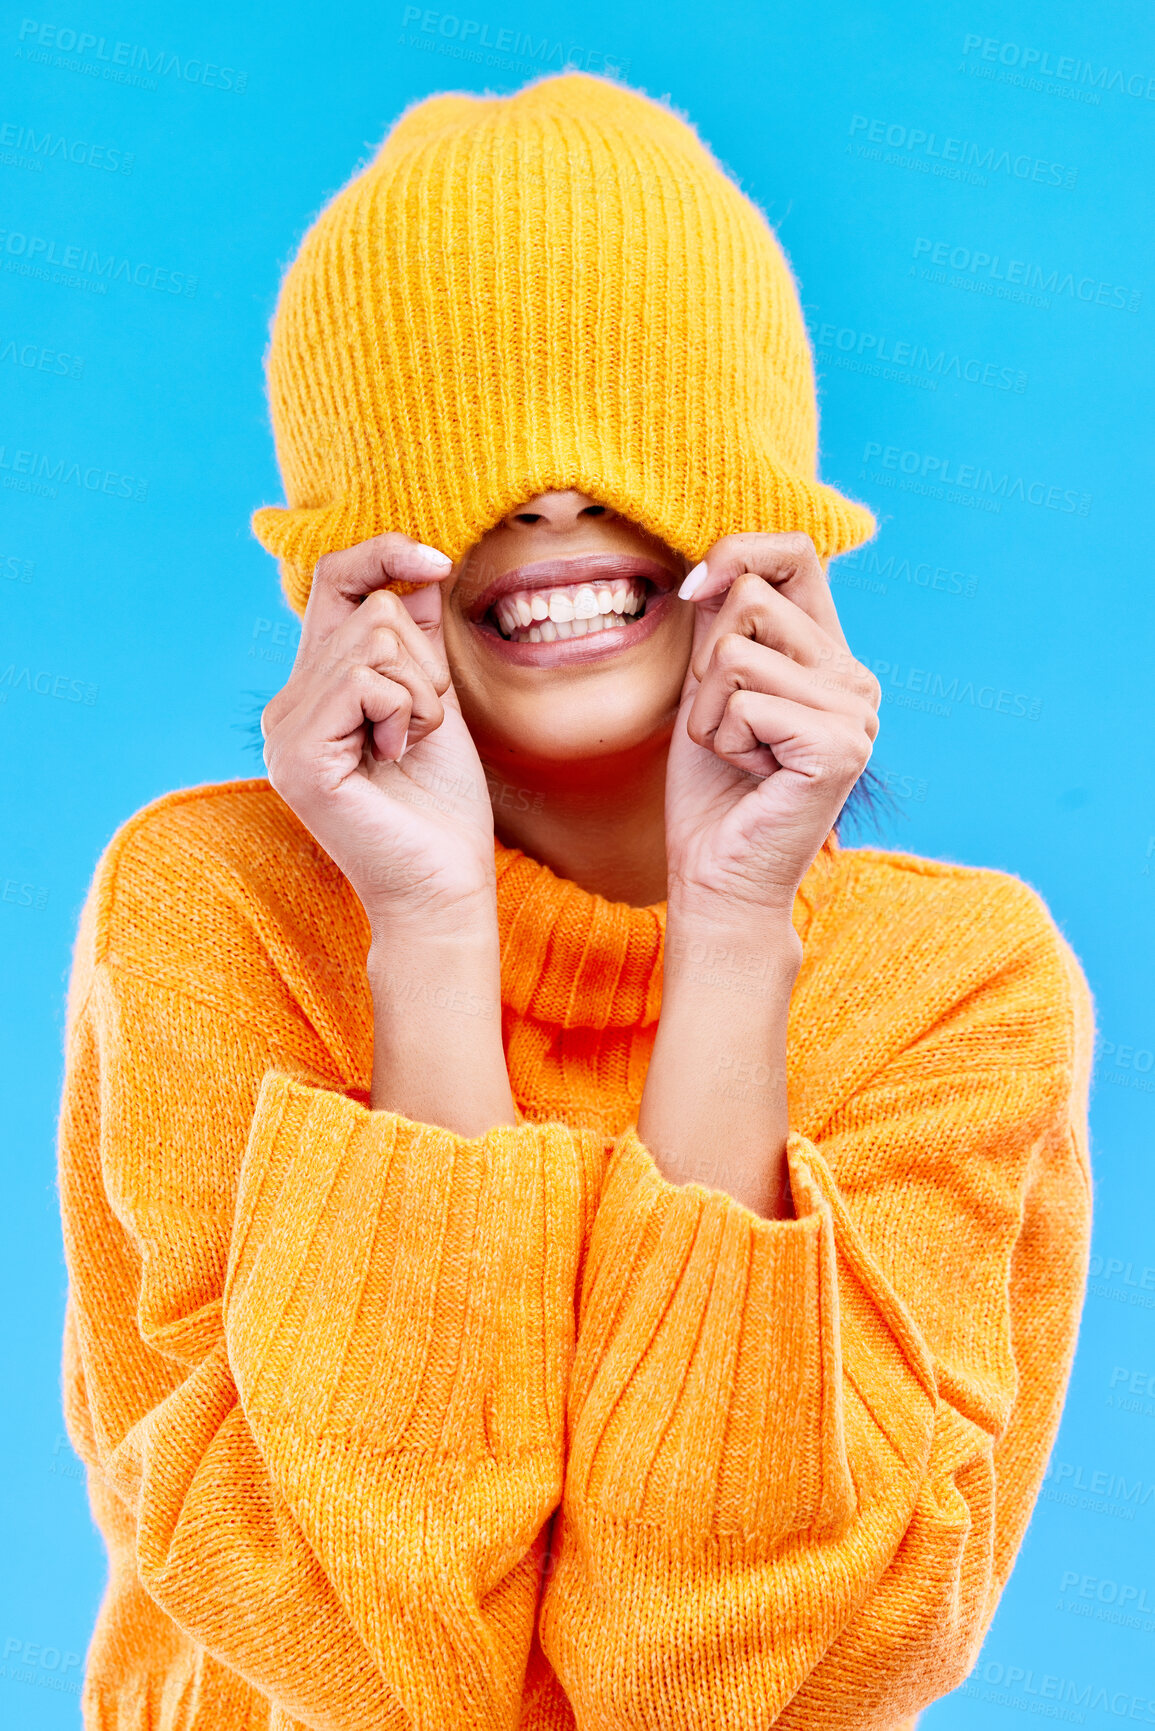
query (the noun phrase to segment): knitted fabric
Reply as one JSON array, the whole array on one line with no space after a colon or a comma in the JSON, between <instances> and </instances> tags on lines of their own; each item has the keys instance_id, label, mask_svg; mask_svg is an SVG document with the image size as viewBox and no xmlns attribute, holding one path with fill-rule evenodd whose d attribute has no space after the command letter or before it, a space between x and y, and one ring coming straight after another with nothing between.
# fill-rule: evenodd
<instances>
[{"instance_id":1,"label":"knitted fabric","mask_svg":"<svg viewBox=\"0 0 1155 1731\"><path fill-rule=\"evenodd\" d=\"M281 289L268 360L269 403L289 509L265 507L252 518L259 540L280 558L287 599L303 614L317 558L386 530L401 530L457 558L516 506L545 490L575 488L621 512L694 561L721 535L739 531L805 530L824 556L847 550L874 532L872 515L816 480L817 420L811 354L791 272L770 227L687 125L669 109L606 78L570 72L540 80L510 97L438 94L409 109L389 134L373 162L336 197L311 228Z\"/></svg>"},{"instance_id":2,"label":"knitted fabric","mask_svg":"<svg viewBox=\"0 0 1155 1731\"><path fill-rule=\"evenodd\" d=\"M1091 1210L1085 1123L1092 1011L1080 969L1035 892L1012 876L827 842L802 883L793 918L804 948L789 1026L790 1176L797 1219L765 1221L719 1190L664 1181L634 1128L660 1006L665 909L610 904L497 845L504 1040L520 1123L470 1139L369 1106L373 1039L365 915L351 887L263 779L166 795L123 826L100 863L81 922L70 995L59 1179L67 1261L66 1416L111 1561L82 1696L88 1731L685 1731L689 1728L891 1731L967 1676L1021 1541L1057 1428L1080 1312ZM751 986L731 957L705 964Z\"/></svg>"}]
</instances>

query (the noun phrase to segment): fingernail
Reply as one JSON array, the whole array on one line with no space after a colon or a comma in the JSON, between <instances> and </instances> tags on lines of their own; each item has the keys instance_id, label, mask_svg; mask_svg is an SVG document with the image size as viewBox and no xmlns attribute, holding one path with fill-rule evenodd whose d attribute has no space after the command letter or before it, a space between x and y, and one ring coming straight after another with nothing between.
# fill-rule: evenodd
<instances>
[{"instance_id":1,"label":"fingernail","mask_svg":"<svg viewBox=\"0 0 1155 1731\"><path fill-rule=\"evenodd\" d=\"M398 755L397 761L400 761L408 748L409 730L406 730L401 749Z\"/></svg>"},{"instance_id":2,"label":"fingernail","mask_svg":"<svg viewBox=\"0 0 1155 1731\"><path fill-rule=\"evenodd\" d=\"M701 561L687 574L678 591L679 599L691 599L701 586L708 574L708 568L705 561Z\"/></svg>"},{"instance_id":3,"label":"fingernail","mask_svg":"<svg viewBox=\"0 0 1155 1731\"><path fill-rule=\"evenodd\" d=\"M445 572L452 568L452 560L440 550L426 544L418 544L415 549L415 555L420 557L422 563L440 572Z\"/></svg>"}]
</instances>

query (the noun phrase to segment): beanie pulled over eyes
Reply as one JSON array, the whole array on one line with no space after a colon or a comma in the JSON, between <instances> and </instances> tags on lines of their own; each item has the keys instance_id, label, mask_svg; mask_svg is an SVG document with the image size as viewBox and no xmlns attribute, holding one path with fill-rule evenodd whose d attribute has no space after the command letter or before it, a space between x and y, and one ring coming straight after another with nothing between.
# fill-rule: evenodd
<instances>
[{"instance_id":1,"label":"beanie pulled over eyes","mask_svg":"<svg viewBox=\"0 0 1155 1731\"><path fill-rule=\"evenodd\" d=\"M458 560L487 530L542 491L577 489L634 521L695 563L725 533L804 530L823 556L857 547L875 531L873 516L816 479L817 415L810 348L791 271L768 224L687 125L668 108L605 77L566 72L539 80L509 97L444 94L425 99L401 116L372 162L337 195L312 226L282 284L267 359L268 399L288 507L264 507L252 517L256 537L279 558L286 598L303 615L317 559L388 530L402 531Z\"/></svg>"}]
</instances>

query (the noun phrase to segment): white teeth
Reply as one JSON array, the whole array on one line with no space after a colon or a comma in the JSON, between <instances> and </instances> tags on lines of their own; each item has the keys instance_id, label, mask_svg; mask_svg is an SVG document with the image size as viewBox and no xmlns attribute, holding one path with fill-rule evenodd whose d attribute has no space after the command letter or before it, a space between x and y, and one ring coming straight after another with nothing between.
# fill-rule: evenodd
<instances>
[{"instance_id":1,"label":"white teeth","mask_svg":"<svg viewBox=\"0 0 1155 1731\"><path fill-rule=\"evenodd\" d=\"M646 610L646 586L642 579L617 579L613 583L597 580L565 588L519 592L504 596L493 606L493 614L503 635L513 641L550 641L621 627Z\"/></svg>"},{"instance_id":2,"label":"white teeth","mask_svg":"<svg viewBox=\"0 0 1155 1731\"><path fill-rule=\"evenodd\" d=\"M587 621L581 620L556 622L548 620L525 629L518 626L511 635L511 640L517 642L546 642L625 628L628 619L612 612L605 615L600 614Z\"/></svg>"}]
</instances>

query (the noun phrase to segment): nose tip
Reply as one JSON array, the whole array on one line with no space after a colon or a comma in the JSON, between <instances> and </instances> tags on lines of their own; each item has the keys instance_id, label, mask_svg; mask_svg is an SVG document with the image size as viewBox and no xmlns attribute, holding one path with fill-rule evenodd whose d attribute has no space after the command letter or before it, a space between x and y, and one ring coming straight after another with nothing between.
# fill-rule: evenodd
<instances>
[{"instance_id":1,"label":"nose tip","mask_svg":"<svg viewBox=\"0 0 1155 1731\"><path fill-rule=\"evenodd\" d=\"M533 528L562 533L573 529L584 520L613 518L617 513L592 498L575 490L545 492L525 502L505 519L506 526L514 529Z\"/></svg>"}]
</instances>

